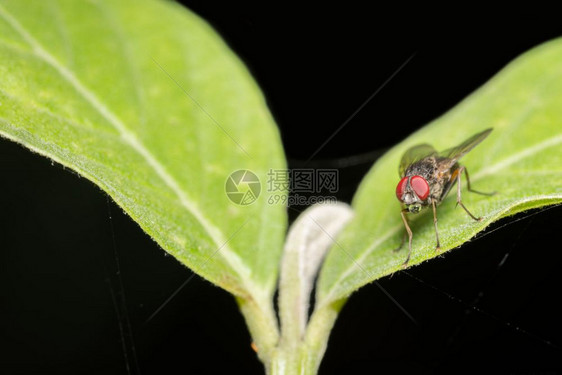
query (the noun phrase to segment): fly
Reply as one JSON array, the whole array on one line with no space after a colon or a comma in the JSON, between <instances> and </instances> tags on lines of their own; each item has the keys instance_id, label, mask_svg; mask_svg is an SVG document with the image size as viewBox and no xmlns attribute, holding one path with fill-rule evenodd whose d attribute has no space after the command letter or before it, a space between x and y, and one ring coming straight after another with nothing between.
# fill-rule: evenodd
<instances>
[{"instance_id":1,"label":"fly","mask_svg":"<svg viewBox=\"0 0 562 375\"><path fill-rule=\"evenodd\" d=\"M468 191L484 195L492 195L496 192L490 193L480 192L472 189L467 169L459 164L458 160L485 139L493 129L489 128L471 137L457 146L438 153L430 144L422 144L414 146L407 150L400 161L399 174L401 178L396 188L396 195L398 199L405 207L401 210L401 215L409 240L409 251L403 266L408 264L412 250L412 239L413 235L408 223L406 213L416 214L424 208L432 206L436 239L436 251L440 251L440 244L437 226L437 215L436 206L444 200L453 186L457 183L457 202L472 219L480 222L481 218L474 216L461 201L461 173L465 173ZM400 246L397 250L401 249L404 243L404 237Z\"/></svg>"}]
</instances>

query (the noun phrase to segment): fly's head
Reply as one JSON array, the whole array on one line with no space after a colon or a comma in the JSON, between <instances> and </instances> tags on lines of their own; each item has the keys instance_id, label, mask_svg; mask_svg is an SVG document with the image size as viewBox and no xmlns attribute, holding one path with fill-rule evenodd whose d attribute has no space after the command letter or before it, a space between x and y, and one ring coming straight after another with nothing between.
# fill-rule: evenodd
<instances>
[{"instance_id":1,"label":"fly's head","mask_svg":"<svg viewBox=\"0 0 562 375\"><path fill-rule=\"evenodd\" d=\"M399 201L403 203L408 211L412 213L417 213L427 204L426 202L429 196L430 189L427 181L424 177L417 175L412 176L406 176L401 179L396 188L396 195Z\"/></svg>"}]
</instances>

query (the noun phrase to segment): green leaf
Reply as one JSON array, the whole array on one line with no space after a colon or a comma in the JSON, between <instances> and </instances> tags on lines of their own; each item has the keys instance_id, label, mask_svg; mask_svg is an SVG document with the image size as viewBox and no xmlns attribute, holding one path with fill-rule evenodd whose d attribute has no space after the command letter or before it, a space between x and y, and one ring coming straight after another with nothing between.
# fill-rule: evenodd
<instances>
[{"instance_id":1,"label":"green leaf","mask_svg":"<svg viewBox=\"0 0 562 375\"><path fill-rule=\"evenodd\" d=\"M284 157L277 129L258 88L244 66L205 22L173 2L148 0L136 1L14 1L2 0L0 4L0 134L68 167L91 180L107 193L164 249L201 276L244 299L270 303L275 287L281 250L286 228L286 212L282 206L268 204L264 193L250 205L236 205L225 193L225 183L232 172L244 169L252 171L265 183L268 170L285 168Z\"/></svg>"},{"instance_id":2,"label":"green leaf","mask_svg":"<svg viewBox=\"0 0 562 375\"><path fill-rule=\"evenodd\" d=\"M456 208L456 191L451 192L445 201L437 208L438 224L441 243L441 253L459 246L469 240L496 220L529 209L562 202L562 38L542 45L519 57L489 82L446 114L401 142L378 160L361 184L352 203L356 215L339 237L329 253L323 266L317 288L317 304L322 307L343 298L367 283L400 270L407 254L407 243L401 251L393 252L400 244L404 229L400 214L400 205L395 196L395 188L399 180L398 167L402 155L411 146L422 143L431 143L438 151L453 147L478 132L490 127L494 128L491 135L459 161L470 171L471 186L478 191L499 192L495 196L489 197L468 192L463 176L462 201L473 214L484 217L480 222L473 221L460 207ZM410 215L413 238L411 266L438 256L435 250L436 244L432 213L430 209L419 215Z\"/></svg>"}]
</instances>

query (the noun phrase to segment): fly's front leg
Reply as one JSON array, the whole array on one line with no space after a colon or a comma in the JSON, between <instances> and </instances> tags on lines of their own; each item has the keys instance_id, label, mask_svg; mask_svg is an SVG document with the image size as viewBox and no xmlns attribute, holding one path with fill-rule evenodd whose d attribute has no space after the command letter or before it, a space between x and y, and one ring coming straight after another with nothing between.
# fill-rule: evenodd
<instances>
[{"instance_id":1,"label":"fly's front leg","mask_svg":"<svg viewBox=\"0 0 562 375\"><path fill-rule=\"evenodd\" d=\"M412 241L413 235L408 223L407 219L405 215L408 211L409 210L403 209L401 212L401 216L406 230L409 238L408 244L409 242L409 247L408 254L406 259L402 265L402 267L406 267L410 259L411 254L412 250Z\"/></svg>"},{"instance_id":2,"label":"fly's front leg","mask_svg":"<svg viewBox=\"0 0 562 375\"><path fill-rule=\"evenodd\" d=\"M475 217L465 206L462 202L461 195L461 175L464 170L466 174L468 176L468 175L464 166L462 166L456 171L457 185L457 205L460 205L471 218L477 221L481 221L483 219L480 217ZM470 183L468 183L468 187L469 190L472 191L470 188ZM468 177L466 181L468 182Z\"/></svg>"},{"instance_id":3,"label":"fly's front leg","mask_svg":"<svg viewBox=\"0 0 562 375\"><path fill-rule=\"evenodd\" d=\"M432 199L432 205L434 220L434 225L436 237L436 247L435 251L439 252L440 250L440 244L438 232L437 223L437 215L436 204L434 199Z\"/></svg>"}]
</instances>

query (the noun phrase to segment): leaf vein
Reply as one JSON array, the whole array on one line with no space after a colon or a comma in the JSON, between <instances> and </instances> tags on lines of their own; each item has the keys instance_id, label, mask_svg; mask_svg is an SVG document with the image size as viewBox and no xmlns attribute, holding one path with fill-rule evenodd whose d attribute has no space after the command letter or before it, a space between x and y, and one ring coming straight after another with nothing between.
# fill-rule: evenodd
<instances>
[{"instance_id":1,"label":"leaf vein","mask_svg":"<svg viewBox=\"0 0 562 375\"><path fill-rule=\"evenodd\" d=\"M138 153L157 174L167 187L171 189L178 198L181 204L200 224L218 248L225 243L223 235L204 215L199 209L188 197L174 178L120 119L90 90L67 68L48 52L4 7L0 4L0 15L30 46L35 54L54 69L73 86L75 90L117 130L125 142ZM222 249L220 254L241 277L246 282L249 277L250 272L248 268L240 258L227 244Z\"/></svg>"}]
</instances>

